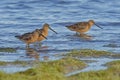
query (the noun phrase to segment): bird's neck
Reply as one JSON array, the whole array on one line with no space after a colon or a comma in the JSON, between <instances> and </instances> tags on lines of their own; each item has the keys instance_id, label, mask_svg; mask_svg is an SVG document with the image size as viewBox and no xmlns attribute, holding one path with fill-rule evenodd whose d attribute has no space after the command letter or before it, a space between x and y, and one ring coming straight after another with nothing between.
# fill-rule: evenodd
<instances>
[{"instance_id":1,"label":"bird's neck","mask_svg":"<svg viewBox=\"0 0 120 80\"><path fill-rule=\"evenodd\" d=\"M89 22L90 27L91 27L95 24L94 23Z\"/></svg>"},{"instance_id":2,"label":"bird's neck","mask_svg":"<svg viewBox=\"0 0 120 80\"><path fill-rule=\"evenodd\" d=\"M49 28L48 27L44 27L43 29L43 33L46 37L48 34L48 30Z\"/></svg>"}]
</instances>

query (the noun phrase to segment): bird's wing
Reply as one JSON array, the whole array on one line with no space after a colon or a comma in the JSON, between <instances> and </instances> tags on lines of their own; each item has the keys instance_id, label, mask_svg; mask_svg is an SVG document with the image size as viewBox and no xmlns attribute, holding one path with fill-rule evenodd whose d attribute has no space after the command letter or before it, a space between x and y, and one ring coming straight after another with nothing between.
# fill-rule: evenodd
<instances>
[{"instance_id":1,"label":"bird's wing","mask_svg":"<svg viewBox=\"0 0 120 80\"><path fill-rule=\"evenodd\" d=\"M25 40L30 40L32 37L33 36L32 33L26 33L22 35L22 39Z\"/></svg>"},{"instance_id":2,"label":"bird's wing","mask_svg":"<svg viewBox=\"0 0 120 80\"><path fill-rule=\"evenodd\" d=\"M90 25L86 22L79 22L75 24L79 29L85 29L86 27L86 26Z\"/></svg>"}]
</instances>

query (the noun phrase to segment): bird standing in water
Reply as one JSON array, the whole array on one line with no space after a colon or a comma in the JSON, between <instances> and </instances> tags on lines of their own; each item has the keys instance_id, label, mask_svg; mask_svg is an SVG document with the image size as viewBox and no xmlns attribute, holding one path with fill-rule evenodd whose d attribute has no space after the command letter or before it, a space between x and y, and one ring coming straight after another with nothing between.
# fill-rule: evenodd
<instances>
[{"instance_id":1,"label":"bird standing in water","mask_svg":"<svg viewBox=\"0 0 120 80\"><path fill-rule=\"evenodd\" d=\"M38 29L40 30L38 31L46 37L48 36L48 31L49 29L56 33L57 35L57 32L52 29L49 25L49 24L46 23L44 24L42 29ZM43 35L39 35L39 36L37 40L39 42L45 39L45 38L41 36Z\"/></svg>"},{"instance_id":2,"label":"bird standing in water","mask_svg":"<svg viewBox=\"0 0 120 80\"><path fill-rule=\"evenodd\" d=\"M88 31L89 29L90 31L90 28L94 25L95 25L100 28L103 29L103 28L97 25L94 21L95 20L90 20L87 22L79 22L72 25L66 26L69 30L74 31L77 33L77 32L81 34L82 34Z\"/></svg>"},{"instance_id":3,"label":"bird standing in water","mask_svg":"<svg viewBox=\"0 0 120 80\"><path fill-rule=\"evenodd\" d=\"M41 36L41 37L46 39L46 37L41 33L40 33L39 29L36 29L35 31L23 34L24 35L20 35L14 36L17 38L22 41L26 43L26 47L28 48L30 46L28 45L37 41L39 36Z\"/></svg>"}]
</instances>

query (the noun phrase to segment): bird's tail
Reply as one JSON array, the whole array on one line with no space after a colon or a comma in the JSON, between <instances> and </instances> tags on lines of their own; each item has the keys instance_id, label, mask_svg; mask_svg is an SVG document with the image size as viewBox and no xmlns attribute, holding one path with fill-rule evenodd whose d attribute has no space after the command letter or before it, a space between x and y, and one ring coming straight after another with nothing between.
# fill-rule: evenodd
<instances>
[{"instance_id":1,"label":"bird's tail","mask_svg":"<svg viewBox=\"0 0 120 80\"><path fill-rule=\"evenodd\" d=\"M66 26L64 27L68 27L70 26Z\"/></svg>"},{"instance_id":2,"label":"bird's tail","mask_svg":"<svg viewBox=\"0 0 120 80\"><path fill-rule=\"evenodd\" d=\"M21 39L21 36L19 35L14 36L19 39Z\"/></svg>"},{"instance_id":3,"label":"bird's tail","mask_svg":"<svg viewBox=\"0 0 120 80\"><path fill-rule=\"evenodd\" d=\"M64 27L69 28L71 26L66 26Z\"/></svg>"}]
</instances>

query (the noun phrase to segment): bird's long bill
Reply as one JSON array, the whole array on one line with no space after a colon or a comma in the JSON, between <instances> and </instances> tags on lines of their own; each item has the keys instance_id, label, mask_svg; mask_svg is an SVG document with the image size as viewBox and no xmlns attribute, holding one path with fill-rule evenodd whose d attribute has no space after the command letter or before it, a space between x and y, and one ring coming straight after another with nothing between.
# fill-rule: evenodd
<instances>
[{"instance_id":1,"label":"bird's long bill","mask_svg":"<svg viewBox=\"0 0 120 80\"><path fill-rule=\"evenodd\" d=\"M51 27L48 28L57 34L56 30L55 32Z\"/></svg>"},{"instance_id":2,"label":"bird's long bill","mask_svg":"<svg viewBox=\"0 0 120 80\"><path fill-rule=\"evenodd\" d=\"M41 33L40 35L46 39L48 38L46 37Z\"/></svg>"},{"instance_id":3,"label":"bird's long bill","mask_svg":"<svg viewBox=\"0 0 120 80\"><path fill-rule=\"evenodd\" d=\"M96 26L102 29L104 29L98 25L95 23Z\"/></svg>"}]
</instances>

